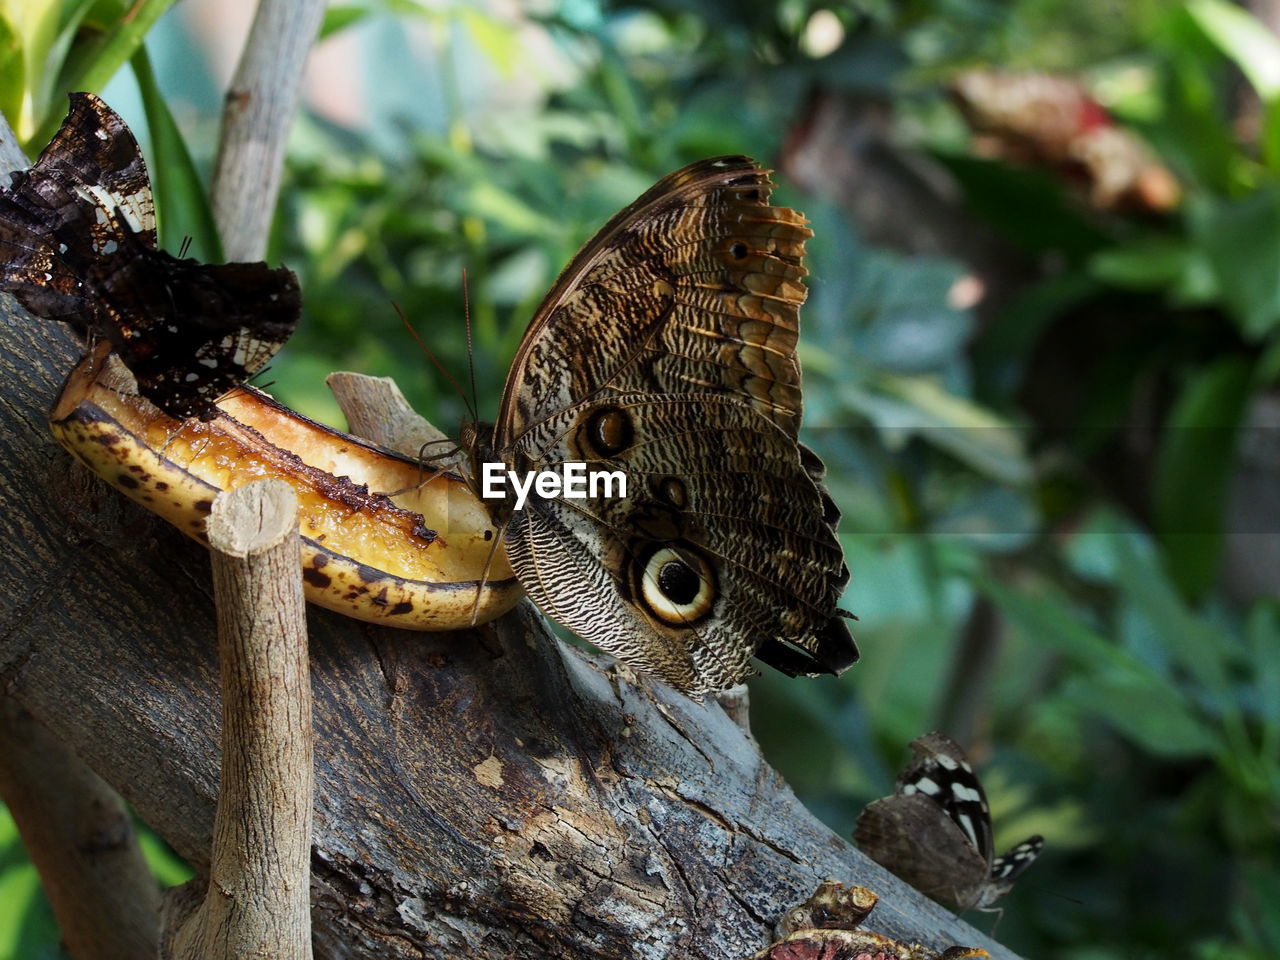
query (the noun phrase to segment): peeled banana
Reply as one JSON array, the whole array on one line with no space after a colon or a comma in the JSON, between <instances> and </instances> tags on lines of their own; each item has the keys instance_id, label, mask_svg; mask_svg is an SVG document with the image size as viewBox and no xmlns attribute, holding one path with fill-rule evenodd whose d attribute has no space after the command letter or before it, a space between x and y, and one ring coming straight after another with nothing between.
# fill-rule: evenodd
<instances>
[{"instance_id":1,"label":"peeled banana","mask_svg":"<svg viewBox=\"0 0 1280 960\"><path fill-rule=\"evenodd\" d=\"M172 420L131 390L131 376L106 349L97 349L72 370L50 415L51 430L60 444L107 483L206 546L205 523L216 494L262 478L273 477L289 482L298 496L305 594L312 603L358 619L415 630L453 630L488 621L509 610L523 594L485 510L460 478L308 420L248 386L232 392L218 401L219 415L209 422Z\"/></svg>"}]
</instances>

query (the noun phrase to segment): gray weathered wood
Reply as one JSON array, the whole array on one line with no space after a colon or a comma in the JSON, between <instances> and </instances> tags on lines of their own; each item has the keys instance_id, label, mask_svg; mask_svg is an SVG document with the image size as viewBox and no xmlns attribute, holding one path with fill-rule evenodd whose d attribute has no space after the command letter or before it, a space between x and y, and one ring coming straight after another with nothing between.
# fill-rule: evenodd
<instances>
[{"instance_id":1,"label":"gray weathered wood","mask_svg":"<svg viewBox=\"0 0 1280 960\"><path fill-rule=\"evenodd\" d=\"M905 887L808 814L738 726L715 704L702 706L652 685L635 686L616 666L552 640L538 618L523 606L492 628L444 635L401 633L310 610L317 777L312 890L316 956L322 958L723 958L744 957L765 944L771 924L827 877L864 884L883 896L870 926L905 939L987 946L997 959L1013 956ZM52 443L43 416L77 350L62 330L29 318L4 297L0 367L0 535L11 551L0 572L0 691L9 691L126 797L149 824L197 868L206 871L217 776L219 714L217 665L208 558L200 548L102 488L78 494L70 459Z\"/></svg>"},{"instance_id":2,"label":"gray weathered wood","mask_svg":"<svg viewBox=\"0 0 1280 960\"><path fill-rule=\"evenodd\" d=\"M0 111L0 172L6 174L2 182L7 183L7 171L20 169L28 165L29 161L19 145L15 134L4 115Z\"/></svg>"}]
</instances>

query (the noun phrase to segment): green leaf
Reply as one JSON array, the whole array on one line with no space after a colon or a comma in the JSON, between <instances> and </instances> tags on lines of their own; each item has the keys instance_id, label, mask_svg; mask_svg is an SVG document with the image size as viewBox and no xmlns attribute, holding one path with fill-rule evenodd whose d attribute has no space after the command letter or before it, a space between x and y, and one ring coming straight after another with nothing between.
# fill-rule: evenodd
<instances>
[{"instance_id":1,"label":"green leaf","mask_svg":"<svg viewBox=\"0 0 1280 960\"><path fill-rule=\"evenodd\" d=\"M1030 635L1082 665L1116 669L1125 669L1137 664L1133 657L1084 625L1056 591L1047 586L1037 589L1034 598L1028 590L1014 590L984 574L977 577L980 589L994 600L1011 620L1021 625Z\"/></svg>"},{"instance_id":2,"label":"green leaf","mask_svg":"<svg viewBox=\"0 0 1280 960\"><path fill-rule=\"evenodd\" d=\"M1162 72L1157 96L1162 108L1158 121L1143 125L1144 135L1159 155L1195 184L1219 192L1231 192L1240 186L1243 155L1222 102L1220 75L1224 65L1221 53L1185 8L1176 5L1162 19L1154 41L1169 66Z\"/></svg>"},{"instance_id":3,"label":"green leaf","mask_svg":"<svg viewBox=\"0 0 1280 960\"><path fill-rule=\"evenodd\" d=\"M1168 236L1151 236L1128 242L1124 245L1101 250L1089 259L1088 266L1089 273L1098 280L1124 288L1159 290L1174 286L1188 269L1192 251L1184 239Z\"/></svg>"},{"instance_id":4,"label":"green leaf","mask_svg":"<svg viewBox=\"0 0 1280 960\"><path fill-rule=\"evenodd\" d=\"M1263 157L1269 169L1274 172L1280 172L1280 97L1264 103L1262 125L1260 138Z\"/></svg>"},{"instance_id":5,"label":"green leaf","mask_svg":"<svg viewBox=\"0 0 1280 960\"><path fill-rule=\"evenodd\" d=\"M10 866L0 872L0 918L0 957L20 957L25 923L37 899L40 889L39 878L33 866L27 863Z\"/></svg>"},{"instance_id":6,"label":"green leaf","mask_svg":"<svg viewBox=\"0 0 1280 960\"><path fill-rule=\"evenodd\" d=\"M1021 168L991 161L956 155L938 155L940 159L957 179L965 193L966 200L976 213L988 220L1018 246L1031 251L1060 251L1073 261L1085 259L1106 243L1109 237L1077 213L1066 198L1061 184L1044 171Z\"/></svg>"},{"instance_id":7,"label":"green leaf","mask_svg":"<svg viewBox=\"0 0 1280 960\"><path fill-rule=\"evenodd\" d=\"M1153 681L1151 675L1132 671L1106 671L1092 675L1085 681L1069 683L1066 690L1067 698L1078 707L1099 717L1154 756L1186 758L1217 755L1218 751L1217 737L1197 718L1191 703L1183 696L1170 696L1167 688Z\"/></svg>"},{"instance_id":8,"label":"green leaf","mask_svg":"<svg viewBox=\"0 0 1280 960\"><path fill-rule=\"evenodd\" d=\"M881 395L874 396L858 390L844 390L841 395L853 405L862 400L862 412L887 434L916 435L997 481L1013 485L1025 484L1032 478L1032 468L1025 450L1021 433L1012 424L972 401L947 391L940 381L933 377L884 374L874 378Z\"/></svg>"},{"instance_id":9,"label":"green leaf","mask_svg":"<svg viewBox=\"0 0 1280 960\"><path fill-rule=\"evenodd\" d=\"M1270 186L1233 200L1214 200L1204 197L1188 204L1188 225L1192 241L1204 250L1216 275L1224 306L1251 340L1261 339L1280 323L1280 188Z\"/></svg>"},{"instance_id":10,"label":"green leaf","mask_svg":"<svg viewBox=\"0 0 1280 960\"><path fill-rule=\"evenodd\" d=\"M0 8L0 110L9 121L17 134L21 137L22 109L25 97L24 81L26 73L26 61L19 33L4 10Z\"/></svg>"},{"instance_id":11,"label":"green leaf","mask_svg":"<svg viewBox=\"0 0 1280 960\"><path fill-rule=\"evenodd\" d=\"M1261 757L1272 758L1272 764L1280 764L1275 758L1280 757L1280 611L1274 604L1266 603L1254 609L1247 623L1246 635L1250 648L1250 657L1256 676L1257 702L1262 721L1262 742Z\"/></svg>"},{"instance_id":12,"label":"green leaf","mask_svg":"<svg viewBox=\"0 0 1280 960\"><path fill-rule=\"evenodd\" d=\"M138 0L127 5L117 0L105 0L94 5L80 27L82 34L77 36L66 60L58 71L52 89L59 91L99 91L134 54L155 22L172 4L175 0ZM41 146L50 140L56 132L63 116L62 110L51 109L30 143Z\"/></svg>"},{"instance_id":13,"label":"green leaf","mask_svg":"<svg viewBox=\"0 0 1280 960\"><path fill-rule=\"evenodd\" d=\"M1241 888L1247 892L1240 905L1233 925L1242 931L1262 957L1274 957L1280 955L1280 873L1276 872L1274 860L1268 864L1263 853L1256 861L1244 863L1239 882Z\"/></svg>"},{"instance_id":14,"label":"green leaf","mask_svg":"<svg viewBox=\"0 0 1280 960\"><path fill-rule=\"evenodd\" d=\"M1240 7L1225 0L1192 0L1186 7L1193 19L1222 52L1236 63L1262 99L1269 101L1280 95L1280 41L1263 23Z\"/></svg>"},{"instance_id":15,"label":"green leaf","mask_svg":"<svg viewBox=\"0 0 1280 960\"><path fill-rule=\"evenodd\" d=\"M1185 387L1167 420L1156 468L1153 499L1155 523L1175 583L1188 595L1198 596L1213 583L1220 557L1223 515L1228 480L1234 464L1238 427L1253 389L1250 363L1236 358L1223 359L1195 376Z\"/></svg>"},{"instance_id":16,"label":"green leaf","mask_svg":"<svg viewBox=\"0 0 1280 960\"><path fill-rule=\"evenodd\" d=\"M993 599L1007 616L1030 636L1070 658L1084 669L1084 674L1067 686L1068 697L1078 708L1100 717L1152 753L1164 756L1219 756L1223 751L1216 735L1198 717L1194 705L1176 685L1127 652L1081 624L1075 611L1066 605L1054 589L1045 584L1033 597L1029 591L1012 589L985 575L979 577L980 589Z\"/></svg>"},{"instance_id":17,"label":"green leaf","mask_svg":"<svg viewBox=\"0 0 1280 960\"><path fill-rule=\"evenodd\" d=\"M1196 678L1217 700L1221 710L1235 710L1234 693L1228 676L1233 644L1229 636L1194 615L1163 576L1158 565L1151 558L1139 555L1127 538L1118 538L1115 548L1118 562L1117 579L1125 597L1148 621L1164 647L1188 675Z\"/></svg>"},{"instance_id":18,"label":"green leaf","mask_svg":"<svg viewBox=\"0 0 1280 960\"><path fill-rule=\"evenodd\" d=\"M1255 380L1261 387L1270 386L1280 379L1280 338L1273 338L1263 351L1258 360L1255 372Z\"/></svg>"},{"instance_id":19,"label":"green leaf","mask_svg":"<svg viewBox=\"0 0 1280 960\"><path fill-rule=\"evenodd\" d=\"M66 3L59 0L17 0L0 0L4 28L0 30L0 41L3 45L5 65L0 80L0 105L19 139L30 147L41 148L45 142L30 143L28 139L50 110L54 79L74 31L93 0ZM58 102L55 107L60 110L63 104Z\"/></svg>"},{"instance_id":20,"label":"green leaf","mask_svg":"<svg viewBox=\"0 0 1280 960\"><path fill-rule=\"evenodd\" d=\"M522 50L522 37L509 23L488 13L479 12L480 8L468 6L461 6L456 8L462 24L469 38L495 68L500 71L504 79L512 79L519 67Z\"/></svg>"},{"instance_id":21,"label":"green leaf","mask_svg":"<svg viewBox=\"0 0 1280 960\"><path fill-rule=\"evenodd\" d=\"M365 19L373 12L372 8L353 4L351 5L331 5L325 11L317 42L321 41L348 28Z\"/></svg>"},{"instance_id":22,"label":"green leaf","mask_svg":"<svg viewBox=\"0 0 1280 960\"><path fill-rule=\"evenodd\" d=\"M194 872L188 864L174 853L151 829L139 821L135 823L139 847L153 875L162 887L170 887L185 883L193 877Z\"/></svg>"},{"instance_id":23,"label":"green leaf","mask_svg":"<svg viewBox=\"0 0 1280 960\"><path fill-rule=\"evenodd\" d=\"M223 258L221 243L202 181L181 134L157 86L145 47L139 47L131 62L140 90L151 136L152 160L149 168L156 205L161 247L177 254L189 236L191 256L209 262L221 262Z\"/></svg>"},{"instance_id":24,"label":"green leaf","mask_svg":"<svg viewBox=\"0 0 1280 960\"><path fill-rule=\"evenodd\" d=\"M498 227L518 236L536 236L555 233L555 221L545 216L513 192L503 189L490 181L482 180L472 184L467 191L465 206L477 217L491 221Z\"/></svg>"}]
</instances>

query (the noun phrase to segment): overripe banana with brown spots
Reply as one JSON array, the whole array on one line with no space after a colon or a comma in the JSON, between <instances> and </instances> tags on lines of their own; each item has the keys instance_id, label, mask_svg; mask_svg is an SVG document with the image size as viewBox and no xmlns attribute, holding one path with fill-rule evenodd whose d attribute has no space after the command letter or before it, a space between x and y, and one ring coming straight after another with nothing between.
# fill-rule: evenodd
<instances>
[{"instance_id":1,"label":"overripe banana with brown spots","mask_svg":"<svg viewBox=\"0 0 1280 960\"><path fill-rule=\"evenodd\" d=\"M203 527L216 494L268 476L291 484L298 496L305 594L312 603L363 620L416 630L451 630L490 620L511 608L522 594L484 509L458 477L445 473L423 482L431 473L418 462L310 421L248 387L220 399L218 416L209 422L172 420L129 389L130 375L103 349L85 358L70 374L50 415L51 432L63 447L112 486L201 543L207 543Z\"/></svg>"}]
</instances>

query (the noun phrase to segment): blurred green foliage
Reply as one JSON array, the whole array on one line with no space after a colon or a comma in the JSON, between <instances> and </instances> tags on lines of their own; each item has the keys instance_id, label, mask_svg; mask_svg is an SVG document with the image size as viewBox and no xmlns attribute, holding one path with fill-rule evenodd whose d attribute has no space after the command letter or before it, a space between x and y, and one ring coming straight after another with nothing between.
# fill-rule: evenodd
<instances>
[{"instance_id":1,"label":"blurred green foliage","mask_svg":"<svg viewBox=\"0 0 1280 960\"><path fill-rule=\"evenodd\" d=\"M805 209L813 223L811 296L803 317L807 439L827 461L853 580L844 605L858 613L863 661L840 680L753 682L753 725L764 750L813 810L846 836L863 803L889 792L909 739L939 724L965 723L1005 845L1039 831L1049 847L1005 903L999 938L1026 956L1080 960L1178 956L1256 960L1280 956L1280 611L1271 588L1240 591L1224 561L1233 548L1264 566L1280 530L1231 512L1247 416L1276 389L1280 345L1280 41L1225 0L931 0L730 4L719 0L602 7L592 0L547 1L506 20L467 5L384 1L331 7L324 31L364 38L373 128L356 133L305 114L297 123L273 252L302 275L306 323L272 372L276 392L314 416L335 421L321 378L335 367L394 376L422 411L449 429L466 407L404 328L400 313L459 382L466 382L468 312L481 417L493 414L509 358L539 299L590 232L664 173L701 156L734 152L778 158L816 90L871 97L892 105L897 145L947 169L969 212L1027 261L1025 283L995 311L978 315L949 296L970 268L946 257L911 256L870 245L836 202L779 186L778 200ZM1184 201L1168 215L1098 214L1051 175L977 157L943 87L960 69L987 64L1075 73L1177 173ZM33 144L55 123L70 77L96 83L130 60L152 130L149 156L171 247L184 231L214 251L197 170L165 109L165 74L103 15L107 4L45 4L46 18L24 27L1 5L0 35L23 37L0 64L0 106L16 109ZM8 821L0 821L0 958L55 956L51 923ZM428 82L414 103L378 69L404 51L411 35ZM1114 468L1128 437L1150 424L1138 483ZM1076 351L1089 361L1070 382L1044 384L1048 362ZM835 22L837 45L827 52L814 25ZM69 41L77 20L106 25ZM1280 489L1269 462L1262 489ZM1039 386L1050 407L1027 401Z\"/></svg>"}]
</instances>

